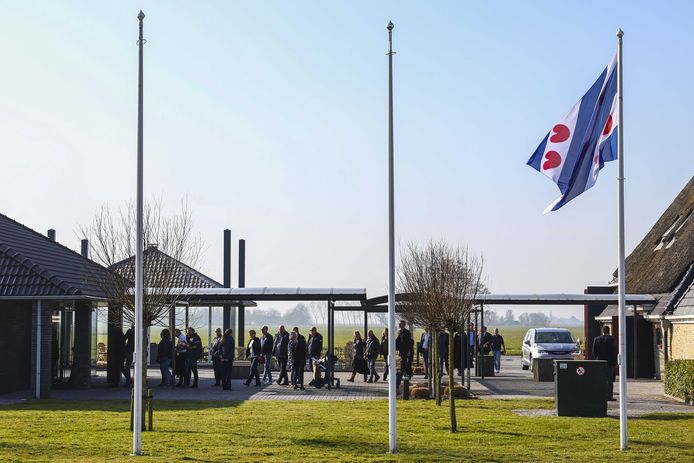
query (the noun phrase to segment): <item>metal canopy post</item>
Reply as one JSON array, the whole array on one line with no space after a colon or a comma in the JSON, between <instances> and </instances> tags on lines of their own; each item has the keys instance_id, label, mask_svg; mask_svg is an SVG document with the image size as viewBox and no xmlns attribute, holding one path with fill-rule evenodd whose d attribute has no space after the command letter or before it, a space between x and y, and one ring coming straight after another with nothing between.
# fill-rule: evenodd
<instances>
[{"instance_id":1,"label":"metal canopy post","mask_svg":"<svg viewBox=\"0 0 694 463\"><path fill-rule=\"evenodd\" d=\"M484 365L481 365L480 362L484 355L484 351L480 351L480 353L478 359L478 366L481 379L484 379ZM480 303L480 332L484 325L484 305ZM479 344L479 342L476 343Z\"/></svg>"},{"instance_id":2,"label":"metal canopy post","mask_svg":"<svg viewBox=\"0 0 694 463\"><path fill-rule=\"evenodd\" d=\"M637 311L637 307L635 304L633 307L633 375L634 379L638 379L638 370L637 363L638 355L637 334L638 328Z\"/></svg>"}]
</instances>

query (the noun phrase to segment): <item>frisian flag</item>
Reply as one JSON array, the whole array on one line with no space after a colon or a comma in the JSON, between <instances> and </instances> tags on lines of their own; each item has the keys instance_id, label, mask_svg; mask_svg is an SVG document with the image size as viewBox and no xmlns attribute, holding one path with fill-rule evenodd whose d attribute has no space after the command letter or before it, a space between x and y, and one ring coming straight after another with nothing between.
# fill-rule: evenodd
<instances>
[{"instance_id":1,"label":"frisian flag","mask_svg":"<svg viewBox=\"0 0 694 463\"><path fill-rule=\"evenodd\" d=\"M596 183L599 171L603 168L605 162L617 159L618 104L617 99L617 53L589 90L561 121L556 124L543 140L529 160L527 164L552 180L559 188L562 195L545 209L545 213L557 210L574 198L590 188Z\"/></svg>"}]
</instances>

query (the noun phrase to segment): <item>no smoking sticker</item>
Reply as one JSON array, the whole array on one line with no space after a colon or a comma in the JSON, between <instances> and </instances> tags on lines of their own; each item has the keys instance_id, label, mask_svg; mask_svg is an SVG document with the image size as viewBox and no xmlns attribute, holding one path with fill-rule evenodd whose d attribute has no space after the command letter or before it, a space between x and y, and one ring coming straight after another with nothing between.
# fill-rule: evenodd
<instances>
[{"instance_id":1,"label":"no smoking sticker","mask_svg":"<svg viewBox=\"0 0 694 463\"><path fill-rule=\"evenodd\" d=\"M579 376L583 376L585 374L585 370L584 367L580 366L576 368L576 374Z\"/></svg>"}]
</instances>

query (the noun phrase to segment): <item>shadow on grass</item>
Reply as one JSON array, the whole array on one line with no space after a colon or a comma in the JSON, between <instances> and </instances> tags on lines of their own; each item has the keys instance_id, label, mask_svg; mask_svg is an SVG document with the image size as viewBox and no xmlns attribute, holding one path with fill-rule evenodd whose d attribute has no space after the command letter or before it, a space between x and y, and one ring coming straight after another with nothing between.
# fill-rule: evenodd
<instances>
[{"instance_id":1,"label":"shadow on grass","mask_svg":"<svg viewBox=\"0 0 694 463\"><path fill-rule=\"evenodd\" d=\"M131 403L127 400L118 400L80 401L44 400L29 400L17 403L5 405L0 405L0 411L26 411L30 410L43 411L96 411L119 412L129 412ZM192 401L164 400L158 401L154 399L154 410L157 411L200 411L214 409L226 409L238 407L245 401Z\"/></svg>"},{"instance_id":2,"label":"shadow on grass","mask_svg":"<svg viewBox=\"0 0 694 463\"><path fill-rule=\"evenodd\" d=\"M658 413L646 415L637 418L635 418L639 420L654 421L689 421L694 420L694 408L691 413L687 412L681 413Z\"/></svg>"}]
</instances>

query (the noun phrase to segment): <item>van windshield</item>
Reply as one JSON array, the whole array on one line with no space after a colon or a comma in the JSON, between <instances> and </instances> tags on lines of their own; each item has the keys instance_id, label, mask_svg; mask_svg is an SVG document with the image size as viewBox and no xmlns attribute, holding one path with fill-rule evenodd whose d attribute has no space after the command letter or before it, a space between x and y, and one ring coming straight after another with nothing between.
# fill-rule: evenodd
<instances>
[{"instance_id":1,"label":"van windshield","mask_svg":"<svg viewBox=\"0 0 694 463\"><path fill-rule=\"evenodd\" d=\"M574 342L569 332L561 331L545 331L541 332L535 332L535 343L572 343Z\"/></svg>"}]
</instances>

